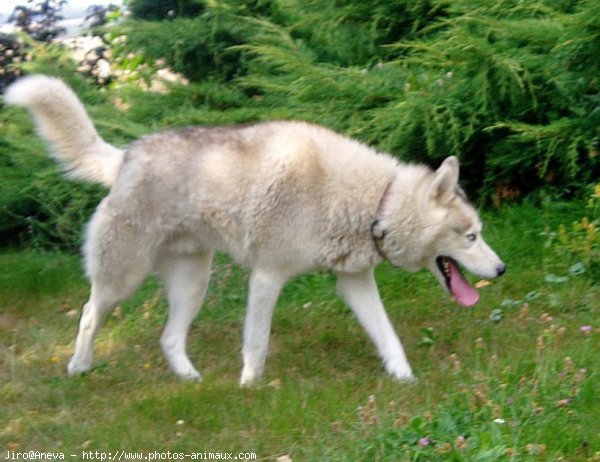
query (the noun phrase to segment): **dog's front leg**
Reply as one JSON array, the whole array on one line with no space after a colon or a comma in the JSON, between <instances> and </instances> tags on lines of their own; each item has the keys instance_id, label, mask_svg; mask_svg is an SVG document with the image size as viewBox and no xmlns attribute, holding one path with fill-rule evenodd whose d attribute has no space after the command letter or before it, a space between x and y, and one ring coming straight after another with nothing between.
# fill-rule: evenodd
<instances>
[{"instance_id":1,"label":"dog's front leg","mask_svg":"<svg viewBox=\"0 0 600 462\"><path fill-rule=\"evenodd\" d=\"M248 300L244 331L243 349L242 354L244 363L240 381L240 386L250 386L261 377L267 353L273 311L285 279L272 273L258 270L254 270L250 277Z\"/></svg>"},{"instance_id":2,"label":"dog's front leg","mask_svg":"<svg viewBox=\"0 0 600 462\"><path fill-rule=\"evenodd\" d=\"M394 330L384 309L375 281L373 268L363 272L355 273L338 273L337 290L356 315L359 321L375 344L379 353L383 360L387 371L397 380L410 380L414 378L400 341Z\"/></svg>"}]
</instances>

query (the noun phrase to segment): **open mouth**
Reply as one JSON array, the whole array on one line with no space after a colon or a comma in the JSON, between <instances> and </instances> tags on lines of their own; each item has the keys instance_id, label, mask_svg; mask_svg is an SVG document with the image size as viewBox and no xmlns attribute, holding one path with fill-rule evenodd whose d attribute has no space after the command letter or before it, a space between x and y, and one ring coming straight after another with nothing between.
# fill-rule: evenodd
<instances>
[{"instance_id":1,"label":"open mouth","mask_svg":"<svg viewBox=\"0 0 600 462\"><path fill-rule=\"evenodd\" d=\"M439 269L444 278L447 287L450 293L456 300L460 304L464 306L471 306L477 303L479 299L479 294L466 280L463 276L455 260L446 256L440 256L436 258L436 262Z\"/></svg>"}]
</instances>

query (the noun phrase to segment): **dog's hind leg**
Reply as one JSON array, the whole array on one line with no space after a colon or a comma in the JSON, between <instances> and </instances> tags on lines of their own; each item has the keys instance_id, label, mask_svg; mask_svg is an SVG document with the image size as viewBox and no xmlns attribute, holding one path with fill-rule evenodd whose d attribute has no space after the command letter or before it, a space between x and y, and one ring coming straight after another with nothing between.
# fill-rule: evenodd
<instances>
[{"instance_id":1,"label":"dog's hind leg","mask_svg":"<svg viewBox=\"0 0 600 462\"><path fill-rule=\"evenodd\" d=\"M247 308L244 330L243 350L242 354L244 363L240 381L240 386L248 386L253 384L262 374L267 353L273 311L281 290L286 279L273 273L254 270L250 278Z\"/></svg>"},{"instance_id":2,"label":"dog's hind leg","mask_svg":"<svg viewBox=\"0 0 600 462\"><path fill-rule=\"evenodd\" d=\"M128 297L138 288L150 269L152 260L150 250L152 246L150 239L144 239L139 231L127 224L125 220L106 212L106 199L97 210L89 224L86 244L84 248L88 275L91 281L91 290L89 299L84 306L75 343L75 351L68 365L68 374L73 375L89 371L93 361L93 349L95 337L105 318L116 305Z\"/></svg>"},{"instance_id":3,"label":"dog's hind leg","mask_svg":"<svg viewBox=\"0 0 600 462\"><path fill-rule=\"evenodd\" d=\"M388 372L398 380L410 380L414 378L402 346L385 311L377 288L372 269L359 273L338 273L337 288L338 292L355 313L359 321L375 344Z\"/></svg>"},{"instance_id":4,"label":"dog's hind leg","mask_svg":"<svg viewBox=\"0 0 600 462\"><path fill-rule=\"evenodd\" d=\"M182 379L200 380L201 376L191 363L186 352L186 340L189 327L200 309L205 295L210 276L210 269L212 258L212 253L193 254L170 256L161 258L158 269L161 278L166 289L169 306L169 315L168 320L160 340L162 349L172 371Z\"/></svg>"},{"instance_id":5,"label":"dog's hind leg","mask_svg":"<svg viewBox=\"0 0 600 462\"><path fill-rule=\"evenodd\" d=\"M92 367L94 341L98 331L106 317L116 305L133 293L145 277L145 271L136 278L129 277L125 279L111 278L111 284L92 279L92 285L90 297L83 309L75 345L75 351L68 365L69 376L87 372Z\"/></svg>"}]
</instances>

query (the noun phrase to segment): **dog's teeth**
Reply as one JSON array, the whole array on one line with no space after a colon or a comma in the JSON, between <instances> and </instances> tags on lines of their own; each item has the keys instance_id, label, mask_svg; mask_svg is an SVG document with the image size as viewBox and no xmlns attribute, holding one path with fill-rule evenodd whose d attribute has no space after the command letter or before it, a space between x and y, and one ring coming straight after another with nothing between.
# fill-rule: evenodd
<instances>
[{"instance_id":1,"label":"dog's teeth","mask_svg":"<svg viewBox=\"0 0 600 462\"><path fill-rule=\"evenodd\" d=\"M442 259L442 267L444 275L446 278L450 278L451 274L451 259L446 257Z\"/></svg>"}]
</instances>

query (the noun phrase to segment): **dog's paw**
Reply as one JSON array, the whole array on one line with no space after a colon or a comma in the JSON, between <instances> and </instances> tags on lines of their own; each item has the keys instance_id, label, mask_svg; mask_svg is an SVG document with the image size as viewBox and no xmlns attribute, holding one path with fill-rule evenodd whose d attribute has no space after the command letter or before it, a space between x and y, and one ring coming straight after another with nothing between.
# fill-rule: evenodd
<instances>
[{"instance_id":1,"label":"dog's paw","mask_svg":"<svg viewBox=\"0 0 600 462\"><path fill-rule=\"evenodd\" d=\"M394 380L398 382L405 383L410 383L416 381L416 379L409 366L408 368L404 368L391 370L388 368L387 370Z\"/></svg>"},{"instance_id":2,"label":"dog's paw","mask_svg":"<svg viewBox=\"0 0 600 462\"><path fill-rule=\"evenodd\" d=\"M253 369L248 367L244 367L240 379L240 388L250 388L256 385L260 378L260 374Z\"/></svg>"},{"instance_id":3,"label":"dog's paw","mask_svg":"<svg viewBox=\"0 0 600 462\"><path fill-rule=\"evenodd\" d=\"M386 363L386 370L396 381L406 383L414 382L416 379L408 363L404 361L391 361Z\"/></svg>"},{"instance_id":4,"label":"dog's paw","mask_svg":"<svg viewBox=\"0 0 600 462\"><path fill-rule=\"evenodd\" d=\"M181 379L187 381L192 381L201 382L203 379L202 375L196 370L192 368L192 370L187 371L183 373L176 373L177 376Z\"/></svg>"},{"instance_id":5,"label":"dog's paw","mask_svg":"<svg viewBox=\"0 0 600 462\"><path fill-rule=\"evenodd\" d=\"M202 377L200 373L193 365L189 359L185 354L175 354L170 349L163 346L165 355L171 371L178 377L183 380L192 381L201 381Z\"/></svg>"},{"instance_id":6,"label":"dog's paw","mask_svg":"<svg viewBox=\"0 0 600 462\"><path fill-rule=\"evenodd\" d=\"M83 374L90 371L93 360L90 358L86 358L83 360L72 357L67 366L67 371L68 375L72 377Z\"/></svg>"},{"instance_id":7,"label":"dog's paw","mask_svg":"<svg viewBox=\"0 0 600 462\"><path fill-rule=\"evenodd\" d=\"M171 367L172 370L180 379L188 381L202 381L202 374L198 371L188 362L188 364L183 365L180 367Z\"/></svg>"},{"instance_id":8,"label":"dog's paw","mask_svg":"<svg viewBox=\"0 0 600 462\"><path fill-rule=\"evenodd\" d=\"M408 384L413 383L417 381L416 377L412 374L412 373L408 375L404 375L400 376L392 374L393 379L397 382L400 383Z\"/></svg>"}]
</instances>

